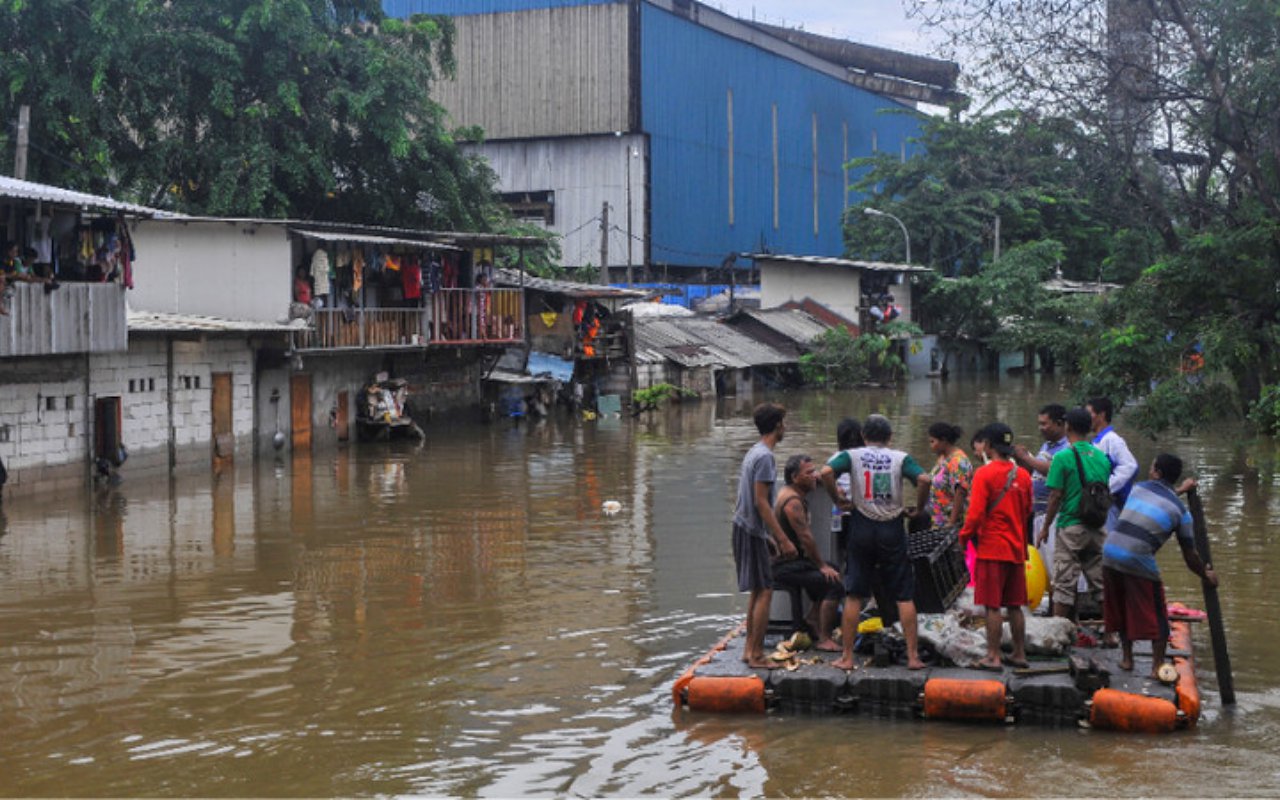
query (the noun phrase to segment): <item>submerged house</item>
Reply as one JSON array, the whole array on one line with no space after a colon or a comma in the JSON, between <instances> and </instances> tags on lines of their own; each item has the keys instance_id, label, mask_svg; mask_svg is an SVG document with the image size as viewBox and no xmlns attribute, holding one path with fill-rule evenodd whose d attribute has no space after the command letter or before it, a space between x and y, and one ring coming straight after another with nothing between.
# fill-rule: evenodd
<instances>
[{"instance_id":1,"label":"submerged house","mask_svg":"<svg viewBox=\"0 0 1280 800\"><path fill-rule=\"evenodd\" d=\"M360 417L364 386L381 374L405 380L414 417L421 419L440 413L469 413L478 406L485 363L505 347L525 341L523 291L493 286L493 248L542 246L539 239L485 234L427 232L330 223L259 219L171 217L150 220L138 227L136 238L159 255L133 305L142 310L280 326L285 331L277 340L256 343L254 362L253 424L236 434L252 435L260 450L273 445L276 431L285 431L294 450L351 439Z\"/></svg>"},{"instance_id":2,"label":"submerged house","mask_svg":"<svg viewBox=\"0 0 1280 800\"><path fill-rule=\"evenodd\" d=\"M0 177L0 219L6 220L4 238L17 243L40 280L9 279L11 292L0 320L0 458L8 468L10 489L40 485L49 488L124 469L134 473L171 467L185 461L220 462L250 451L256 352L263 346L285 347L288 332L279 322L221 319L201 314L147 314L136 311L137 298L159 287L149 282L171 268L173 253L138 231L163 212L98 196ZM227 262L214 264L213 282L225 281ZM251 295L256 288L241 284Z\"/></svg>"},{"instance_id":3,"label":"submerged house","mask_svg":"<svg viewBox=\"0 0 1280 800\"><path fill-rule=\"evenodd\" d=\"M746 394L758 389L799 385L798 356L793 349L780 350L734 327L707 317L668 315L632 315L634 344L633 361L634 389L645 389L664 382L694 392L703 397Z\"/></svg>"},{"instance_id":4,"label":"submerged house","mask_svg":"<svg viewBox=\"0 0 1280 800\"><path fill-rule=\"evenodd\" d=\"M493 369L486 374L485 405L502 415L518 415L533 403L543 412L558 399L554 396L562 389L567 395L560 398L576 405L595 406L595 399L602 395L625 395L630 385L628 315L619 313L621 306L650 296L648 292L609 286L543 278L512 269L497 269L494 273L495 286L522 292L527 340L509 348Z\"/></svg>"}]
</instances>

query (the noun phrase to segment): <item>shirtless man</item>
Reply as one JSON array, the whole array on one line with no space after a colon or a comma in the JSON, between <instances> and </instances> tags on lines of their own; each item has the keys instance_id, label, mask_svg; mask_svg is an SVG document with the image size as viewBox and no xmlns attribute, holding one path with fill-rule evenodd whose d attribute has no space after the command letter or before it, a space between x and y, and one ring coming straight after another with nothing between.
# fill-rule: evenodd
<instances>
[{"instance_id":1,"label":"shirtless man","mask_svg":"<svg viewBox=\"0 0 1280 800\"><path fill-rule=\"evenodd\" d=\"M835 653L841 648L829 638L833 627L838 603L844 594L839 572L822 558L810 527L809 507L805 497L817 487L818 475L811 457L807 455L795 455L787 460L784 470L785 486L779 493L773 510L783 531L798 551L797 556L790 559L775 558L773 562L774 589L801 589L810 597L813 609L806 621L816 632L816 649Z\"/></svg>"}]
</instances>

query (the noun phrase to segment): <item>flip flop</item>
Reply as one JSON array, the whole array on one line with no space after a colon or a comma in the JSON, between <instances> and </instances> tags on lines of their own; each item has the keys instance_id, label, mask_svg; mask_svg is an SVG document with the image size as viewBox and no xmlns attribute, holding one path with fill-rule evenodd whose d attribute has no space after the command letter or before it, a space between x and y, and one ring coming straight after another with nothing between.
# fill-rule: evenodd
<instances>
[{"instance_id":1,"label":"flip flop","mask_svg":"<svg viewBox=\"0 0 1280 800\"><path fill-rule=\"evenodd\" d=\"M1003 666L997 665L993 665L980 662L974 665L976 669L994 672L1003 672Z\"/></svg>"},{"instance_id":2,"label":"flip flop","mask_svg":"<svg viewBox=\"0 0 1280 800\"><path fill-rule=\"evenodd\" d=\"M1029 663L1025 660L1018 660L1008 657L1001 657L1002 664L1008 666L1021 669L1029 668Z\"/></svg>"}]
</instances>

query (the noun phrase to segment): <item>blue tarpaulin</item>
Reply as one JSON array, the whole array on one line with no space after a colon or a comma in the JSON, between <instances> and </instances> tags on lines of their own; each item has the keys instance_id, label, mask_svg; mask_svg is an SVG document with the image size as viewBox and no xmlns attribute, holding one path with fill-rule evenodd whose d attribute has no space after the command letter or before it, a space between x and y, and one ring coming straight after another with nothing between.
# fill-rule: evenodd
<instances>
[{"instance_id":1,"label":"blue tarpaulin","mask_svg":"<svg viewBox=\"0 0 1280 800\"><path fill-rule=\"evenodd\" d=\"M574 366L573 361L562 359L552 355L532 350L529 355L526 371L532 376L548 374L553 378L564 383L570 382L573 376Z\"/></svg>"}]
</instances>

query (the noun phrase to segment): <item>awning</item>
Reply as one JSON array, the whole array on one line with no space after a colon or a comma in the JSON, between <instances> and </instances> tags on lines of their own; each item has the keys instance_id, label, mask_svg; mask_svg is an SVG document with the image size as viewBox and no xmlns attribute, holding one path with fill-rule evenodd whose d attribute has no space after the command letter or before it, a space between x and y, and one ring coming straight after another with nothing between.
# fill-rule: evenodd
<instances>
[{"instance_id":1,"label":"awning","mask_svg":"<svg viewBox=\"0 0 1280 800\"><path fill-rule=\"evenodd\" d=\"M322 242L364 244L387 247L396 246L411 247L427 250L438 250L461 251L462 248L437 242L362 234L355 234L338 232L305 230L291 227L291 232L303 238Z\"/></svg>"},{"instance_id":2,"label":"awning","mask_svg":"<svg viewBox=\"0 0 1280 800\"><path fill-rule=\"evenodd\" d=\"M562 359L552 355L535 351L531 351L529 356L526 369L527 373L533 376L548 374L553 378L567 384L573 379L574 361Z\"/></svg>"}]
</instances>

